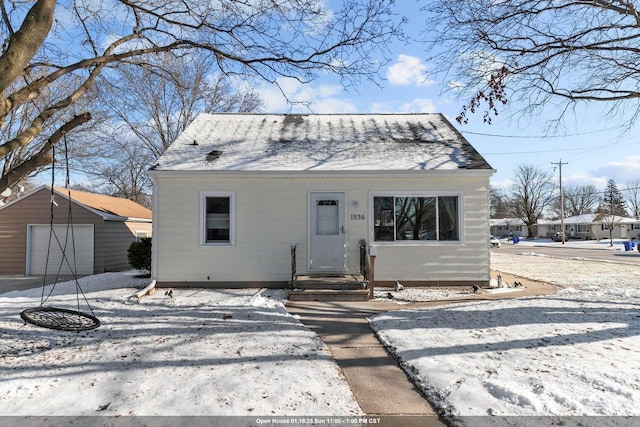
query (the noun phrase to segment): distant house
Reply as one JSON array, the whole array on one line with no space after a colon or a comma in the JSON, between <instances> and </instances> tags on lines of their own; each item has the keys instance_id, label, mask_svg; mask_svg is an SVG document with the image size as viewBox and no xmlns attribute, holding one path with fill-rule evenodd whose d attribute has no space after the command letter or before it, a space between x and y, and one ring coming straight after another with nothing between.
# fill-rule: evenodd
<instances>
[{"instance_id":1,"label":"distant house","mask_svg":"<svg viewBox=\"0 0 640 427\"><path fill-rule=\"evenodd\" d=\"M612 238L623 238L636 239L640 237L640 220L628 217L614 216L606 216L602 214L585 214L581 215L568 217L563 219L565 234L568 238L581 239L604 239L609 238L609 227L613 225L612 234ZM561 221L559 220L547 221L543 224L538 225L540 232L540 237L551 237L554 233L562 230Z\"/></svg>"},{"instance_id":2,"label":"distant house","mask_svg":"<svg viewBox=\"0 0 640 427\"><path fill-rule=\"evenodd\" d=\"M297 273L314 275L357 274L360 270L360 241L377 253L375 264L376 283L461 284L488 284L490 279L488 181L494 171L487 162L441 114L303 115L264 114L201 114L163 154L149 172L154 182L154 218L153 277L159 286L285 287L290 279L293 264Z\"/></svg>"},{"instance_id":3,"label":"distant house","mask_svg":"<svg viewBox=\"0 0 640 427\"><path fill-rule=\"evenodd\" d=\"M0 208L0 274L35 275L56 274L62 264L61 274L72 274L67 262L62 262L62 248L67 246L64 252L70 264L77 267L76 274L83 275L128 269L127 249L132 242L142 237L152 237L152 214L150 210L129 200L73 190L69 191L62 188L54 188L43 186ZM67 227L71 207L71 227ZM49 247L50 234L53 238Z\"/></svg>"},{"instance_id":4,"label":"distant house","mask_svg":"<svg viewBox=\"0 0 640 427\"><path fill-rule=\"evenodd\" d=\"M499 237L512 237L514 236L524 238L529 237L529 230L524 221L518 218L498 218L490 220L490 234Z\"/></svg>"}]
</instances>

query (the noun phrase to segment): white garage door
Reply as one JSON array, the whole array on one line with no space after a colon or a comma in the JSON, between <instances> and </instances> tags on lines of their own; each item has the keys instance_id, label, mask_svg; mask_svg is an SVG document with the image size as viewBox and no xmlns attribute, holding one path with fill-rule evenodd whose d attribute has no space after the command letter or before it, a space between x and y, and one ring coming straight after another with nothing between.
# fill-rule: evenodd
<instances>
[{"instance_id":1,"label":"white garage door","mask_svg":"<svg viewBox=\"0 0 640 427\"><path fill-rule=\"evenodd\" d=\"M29 238L27 250L28 254L27 265L27 275L44 275L46 269L47 275L57 275L62 263L61 275L73 275L71 268L76 268L76 275L88 275L93 274L94 246L94 227L90 225L73 225L73 245L72 241L72 230L65 225L54 225L54 232L60 243L52 235L49 253L49 261L47 267L47 250L49 245L50 225L28 225L28 233ZM64 252L66 256L65 262L63 259L61 246L65 248L65 239L67 243ZM74 251L75 253L75 264L74 261Z\"/></svg>"}]
</instances>

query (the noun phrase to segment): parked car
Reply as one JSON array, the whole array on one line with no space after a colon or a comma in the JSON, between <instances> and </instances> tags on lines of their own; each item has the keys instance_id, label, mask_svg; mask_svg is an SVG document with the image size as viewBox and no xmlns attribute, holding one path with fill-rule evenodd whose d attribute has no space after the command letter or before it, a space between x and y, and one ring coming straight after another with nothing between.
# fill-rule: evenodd
<instances>
[{"instance_id":1,"label":"parked car","mask_svg":"<svg viewBox=\"0 0 640 427\"><path fill-rule=\"evenodd\" d=\"M552 236L552 240L556 242L560 242L563 241L563 232L557 232ZM564 241L566 241L566 235L564 235Z\"/></svg>"},{"instance_id":2,"label":"parked car","mask_svg":"<svg viewBox=\"0 0 640 427\"><path fill-rule=\"evenodd\" d=\"M491 247L499 247L501 246L501 242L500 241L497 237L493 236L490 236L490 243Z\"/></svg>"}]
</instances>

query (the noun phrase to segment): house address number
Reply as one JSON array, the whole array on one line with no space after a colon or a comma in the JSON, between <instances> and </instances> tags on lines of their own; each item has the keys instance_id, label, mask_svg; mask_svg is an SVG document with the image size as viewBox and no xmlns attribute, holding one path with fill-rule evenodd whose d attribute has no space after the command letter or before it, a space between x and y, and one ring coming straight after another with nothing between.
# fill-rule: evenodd
<instances>
[{"instance_id":1,"label":"house address number","mask_svg":"<svg viewBox=\"0 0 640 427\"><path fill-rule=\"evenodd\" d=\"M350 219L353 220L359 221L363 221L366 219L364 214L351 214Z\"/></svg>"}]
</instances>

